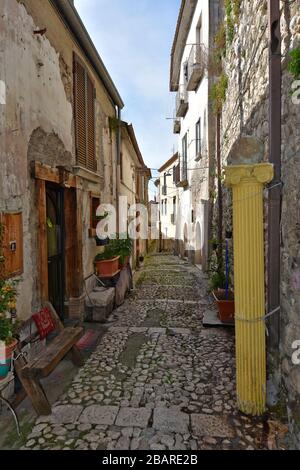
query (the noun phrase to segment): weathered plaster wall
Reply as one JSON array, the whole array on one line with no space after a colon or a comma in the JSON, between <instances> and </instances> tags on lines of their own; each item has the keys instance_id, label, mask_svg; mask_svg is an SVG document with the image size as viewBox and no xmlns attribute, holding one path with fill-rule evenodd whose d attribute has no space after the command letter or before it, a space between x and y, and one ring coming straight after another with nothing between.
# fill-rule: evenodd
<instances>
[{"instance_id":1,"label":"weathered plaster wall","mask_svg":"<svg viewBox=\"0 0 300 470\"><path fill-rule=\"evenodd\" d=\"M6 211L23 211L24 247L24 273L19 287L18 312L21 318L27 317L37 303L36 253L37 247L37 226L35 202L35 189L29 175L29 158L42 160L55 158L62 163L71 159L73 145L72 134L72 106L67 100L60 73L58 55L46 37L35 36L36 25L26 11L25 7L14 0L1 0L0 33L0 79L5 83L6 89L5 104L0 106L1 117L0 140L1 157L0 162L0 209Z\"/></svg>"},{"instance_id":2,"label":"weathered plaster wall","mask_svg":"<svg viewBox=\"0 0 300 470\"><path fill-rule=\"evenodd\" d=\"M98 250L95 241L89 237L90 208L89 193L100 194L102 202L115 202L116 174L116 138L110 133L108 116L115 117L115 108L101 81L70 32L48 0L0 0L1 15L0 20L0 81L5 84L5 100L3 100L3 85L1 85L1 96L0 113L0 211L23 211L24 249L24 272L19 288L18 313L21 318L27 318L34 309L39 307L37 257L37 215L35 183L30 176L30 161L35 160L54 167L61 165L67 166L71 171L76 164L73 114L73 52L77 54L85 64L94 82L96 91L96 149L98 178L83 178L83 275L87 276L93 272L93 259ZM33 32L45 28L46 32L42 35Z\"/></svg>"},{"instance_id":3,"label":"weathered plaster wall","mask_svg":"<svg viewBox=\"0 0 300 470\"><path fill-rule=\"evenodd\" d=\"M300 43L300 2L297 0L289 5L281 3L282 10L281 25L283 42L282 49L283 78L282 83L282 170L283 192L282 213L281 288L281 345L280 349L283 381L283 389L286 394L292 432L295 437L294 446L300 448L300 367L292 364L292 342L300 339L300 260L299 256L300 230L300 212L299 199L300 195L299 172L300 138L300 104L293 104L291 90L293 79L287 71L288 51ZM228 49L224 64L229 80L229 85L222 115L222 156L223 166L232 163L229 155L233 145L241 135L252 135L264 144L264 160L268 161L268 47L267 2L259 0L242 1L240 20L232 46ZM225 220L231 216L230 197L225 189Z\"/></svg>"}]
</instances>

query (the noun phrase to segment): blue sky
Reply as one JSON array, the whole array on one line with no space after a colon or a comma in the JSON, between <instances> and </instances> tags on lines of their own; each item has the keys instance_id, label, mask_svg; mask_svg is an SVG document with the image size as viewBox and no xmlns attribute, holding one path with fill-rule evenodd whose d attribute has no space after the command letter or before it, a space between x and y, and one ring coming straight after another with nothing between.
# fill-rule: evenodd
<instances>
[{"instance_id":1,"label":"blue sky","mask_svg":"<svg viewBox=\"0 0 300 470\"><path fill-rule=\"evenodd\" d=\"M175 97L169 91L169 80L170 54L181 0L75 0L75 5L87 29L124 101L123 119L133 123L139 144L146 164L152 168L157 168L172 155L173 146L176 150L177 141L172 130L173 121L165 119L173 116Z\"/></svg>"}]
</instances>

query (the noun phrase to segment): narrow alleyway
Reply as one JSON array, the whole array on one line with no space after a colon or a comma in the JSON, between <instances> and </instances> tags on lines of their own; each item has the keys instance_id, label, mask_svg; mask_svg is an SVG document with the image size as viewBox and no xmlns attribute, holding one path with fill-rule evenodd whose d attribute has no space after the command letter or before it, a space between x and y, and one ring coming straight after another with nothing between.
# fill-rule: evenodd
<instances>
[{"instance_id":1,"label":"narrow alleyway","mask_svg":"<svg viewBox=\"0 0 300 470\"><path fill-rule=\"evenodd\" d=\"M133 449L173 450L222 449L246 449L263 448L267 446L264 422L260 419L250 419L239 414L235 407L234 331L230 329L203 329L202 316L205 310L214 308L208 295L207 280L197 268L170 255L157 255L146 259L145 268L140 272L135 291L122 307L115 311L111 316L107 332L97 349L77 375L68 391L54 406L52 416L39 418L26 443L26 449Z\"/></svg>"}]
</instances>

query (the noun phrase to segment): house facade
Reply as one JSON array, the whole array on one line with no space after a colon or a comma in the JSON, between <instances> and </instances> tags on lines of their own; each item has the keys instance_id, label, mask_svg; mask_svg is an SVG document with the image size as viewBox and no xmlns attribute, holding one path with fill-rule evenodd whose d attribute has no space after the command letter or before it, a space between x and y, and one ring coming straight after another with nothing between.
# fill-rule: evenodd
<instances>
[{"instance_id":1,"label":"house facade","mask_svg":"<svg viewBox=\"0 0 300 470\"><path fill-rule=\"evenodd\" d=\"M175 250L176 240L176 236L177 214L179 202L179 196L181 192L180 188L177 187L177 181L179 165L179 156L176 152L159 170L159 177L156 182L156 186L158 190L157 201L159 204L160 211L159 222L159 228L160 249L163 251L171 251Z\"/></svg>"},{"instance_id":2,"label":"house facade","mask_svg":"<svg viewBox=\"0 0 300 470\"><path fill-rule=\"evenodd\" d=\"M141 204L148 208L148 184L151 177L151 170L146 167L138 144L133 126L125 122L122 122L122 138L120 162L120 169L119 196L124 198L120 212L121 217L124 217L124 228L127 223L127 230L131 222L136 221L136 237L134 237L133 247L132 264L134 268L138 265L140 256L145 256L147 252L148 230L148 220L144 221L145 226L141 228L140 224L138 223L136 205Z\"/></svg>"},{"instance_id":3,"label":"house facade","mask_svg":"<svg viewBox=\"0 0 300 470\"><path fill-rule=\"evenodd\" d=\"M19 279L17 312L20 319L26 319L39 308L42 300L50 300L62 318L81 318L84 310L85 292L85 281L94 271L93 259L98 251L95 240L97 222L96 211L100 203L109 203L118 208L121 132L119 121L124 103L90 38L71 0L3 0L1 4L0 41L3 46L0 55L0 75L1 91L0 114L0 201L1 223L4 228L4 253L6 260L6 277ZM93 287L86 281L87 289Z\"/></svg>"},{"instance_id":4,"label":"house facade","mask_svg":"<svg viewBox=\"0 0 300 470\"><path fill-rule=\"evenodd\" d=\"M177 251L188 256L191 261L202 265L205 270L207 266L209 247L209 232L211 213L211 200L210 191L212 183L211 175L214 163L215 151L214 129L215 125L215 119L213 115L209 98L213 78L209 72L207 65L208 51L216 30L219 14L219 2L204 0L187 0L182 2L172 49L171 58L170 90L176 93L176 101L174 123L174 133L178 135L178 150L180 167L177 185L181 189L179 209L176 229L178 238Z\"/></svg>"}]
</instances>

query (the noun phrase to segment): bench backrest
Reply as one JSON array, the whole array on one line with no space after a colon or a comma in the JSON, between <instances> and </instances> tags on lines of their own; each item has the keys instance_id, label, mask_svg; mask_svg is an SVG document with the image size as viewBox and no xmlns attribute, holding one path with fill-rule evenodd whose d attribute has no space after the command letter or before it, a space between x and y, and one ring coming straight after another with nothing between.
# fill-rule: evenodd
<instances>
[{"instance_id":1,"label":"bench backrest","mask_svg":"<svg viewBox=\"0 0 300 470\"><path fill-rule=\"evenodd\" d=\"M21 340L19 344L19 348L21 349L26 346L30 344L38 342L39 338L39 334L34 321L32 317L31 317L21 325ZM55 331L58 332L63 331L64 327L60 319L51 303L46 300L43 304L43 308L47 308L50 311L52 319L55 325Z\"/></svg>"}]
</instances>

